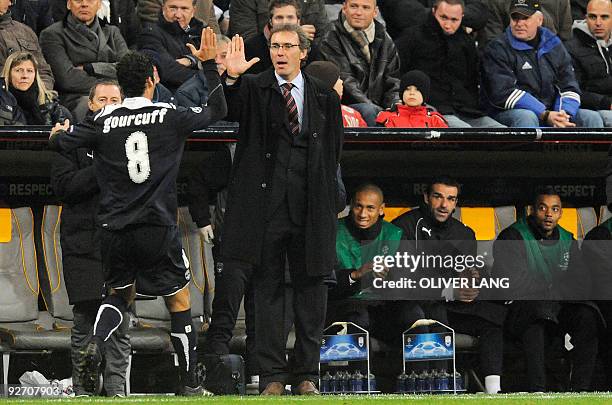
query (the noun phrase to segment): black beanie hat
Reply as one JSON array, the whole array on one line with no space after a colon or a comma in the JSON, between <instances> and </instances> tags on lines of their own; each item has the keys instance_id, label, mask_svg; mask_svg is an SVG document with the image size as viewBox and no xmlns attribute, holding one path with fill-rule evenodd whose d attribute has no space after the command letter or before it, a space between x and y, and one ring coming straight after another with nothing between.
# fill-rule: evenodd
<instances>
[{"instance_id":1,"label":"black beanie hat","mask_svg":"<svg viewBox=\"0 0 612 405\"><path fill-rule=\"evenodd\" d=\"M340 74L340 70L333 62L327 61L314 61L307 65L305 69L304 68L305 73L323 82L331 90L339 78Z\"/></svg>"},{"instance_id":2,"label":"black beanie hat","mask_svg":"<svg viewBox=\"0 0 612 405\"><path fill-rule=\"evenodd\" d=\"M413 70L406 73L401 77L400 86L400 98L402 98L403 93L408 86L413 85L421 92L423 98L423 102L426 103L429 98L430 84L430 80L428 76L423 72L419 70Z\"/></svg>"}]
</instances>

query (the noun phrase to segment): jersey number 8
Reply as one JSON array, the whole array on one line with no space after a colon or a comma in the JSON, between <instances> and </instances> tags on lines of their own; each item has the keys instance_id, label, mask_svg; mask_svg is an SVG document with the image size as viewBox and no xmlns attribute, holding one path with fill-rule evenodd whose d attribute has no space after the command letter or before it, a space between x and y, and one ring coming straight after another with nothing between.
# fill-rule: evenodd
<instances>
[{"instance_id":1,"label":"jersey number 8","mask_svg":"<svg viewBox=\"0 0 612 405\"><path fill-rule=\"evenodd\" d=\"M150 164L148 150L148 142L146 133L139 131L130 134L126 140L125 144L126 156L128 160L127 166L130 179L134 182L140 184L147 180L150 174Z\"/></svg>"}]
</instances>

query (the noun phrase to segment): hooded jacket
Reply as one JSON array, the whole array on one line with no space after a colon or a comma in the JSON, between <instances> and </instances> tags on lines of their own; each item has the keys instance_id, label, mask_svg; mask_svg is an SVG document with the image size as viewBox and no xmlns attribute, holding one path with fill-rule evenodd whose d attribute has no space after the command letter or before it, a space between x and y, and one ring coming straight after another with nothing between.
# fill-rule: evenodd
<instances>
[{"instance_id":1,"label":"hooded jacket","mask_svg":"<svg viewBox=\"0 0 612 405\"><path fill-rule=\"evenodd\" d=\"M563 110L573 117L577 114L580 104L580 90L573 71L570 55L557 35L542 27L538 28L539 42L537 50L526 42L516 39L508 26L505 32L489 43L484 53L482 64L481 98L483 107L487 109L491 116L504 110L525 109L532 111L539 117L546 110Z\"/></svg>"},{"instance_id":2,"label":"hooded jacket","mask_svg":"<svg viewBox=\"0 0 612 405\"><path fill-rule=\"evenodd\" d=\"M427 106L422 106L412 107L400 104L397 104L395 109L387 111L380 112L376 118L376 122L386 127L405 128L447 128L448 124L442 115Z\"/></svg>"},{"instance_id":3,"label":"hooded jacket","mask_svg":"<svg viewBox=\"0 0 612 405\"><path fill-rule=\"evenodd\" d=\"M607 41L601 40L597 40L589 30L585 20L574 21L573 28L573 38L565 44L572 58L575 74L582 91L582 104L583 108L595 110L609 110L612 104L612 59L610 54L612 42L612 38Z\"/></svg>"}]
</instances>

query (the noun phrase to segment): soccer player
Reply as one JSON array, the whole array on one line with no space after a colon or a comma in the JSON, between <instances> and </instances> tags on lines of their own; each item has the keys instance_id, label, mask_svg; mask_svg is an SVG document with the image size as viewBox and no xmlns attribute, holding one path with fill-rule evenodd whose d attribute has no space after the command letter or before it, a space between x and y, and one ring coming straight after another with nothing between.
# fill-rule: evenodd
<instances>
[{"instance_id":1,"label":"soccer player","mask_svg":"<svg viewBox=\"0 0 612 405\"><path fill-rule=\"evenodd\" d=\"M133 300L136 291L144 295L163 296L171 317L171 339L179 360L180 372L180 385L178 393L184 395L211 395L198 384L195 374L197 337L192 324L188 284L190 278L188 261L181 247L177 223L176 180L186 138L195 130L203 128L225 116L227 108L215 62L216 50L216 37L211 28L203 31L200 49L190 48L192 54L202 61L202 69L211 89L207 105L186 109L168 104L151 102L155 87L152 65L147 57L131 52L120 60L117 66L118 80L127 98L121 105L105 107L89 124L70 127L68 122L54 127L49 140L50 149L67 150L85 146L92 148L96 157L94 163L101 196L97 219L101 230L101 250L107 285L111 290L100 306L93 331L93 338L83 353L84 384L95 388L104 351L104 344L122 322L122 315Z\"/></svg>"}]
</instances>

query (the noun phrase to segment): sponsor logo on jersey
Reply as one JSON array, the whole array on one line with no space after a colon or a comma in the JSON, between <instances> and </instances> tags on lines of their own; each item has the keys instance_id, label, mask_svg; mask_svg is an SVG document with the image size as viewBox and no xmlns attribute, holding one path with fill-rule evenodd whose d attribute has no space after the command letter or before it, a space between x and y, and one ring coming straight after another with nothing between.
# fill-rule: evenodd
<instances>
[{"instance_id":1,"label":"sponsor logo on jersey","mask_svg":"<svg viewBox=\"0 0 612 405\"><path fill-rule=\"evenodd\" d=\"M117 116L109 117L104 120L103 133L109 133L111 129L126 127L133 125L137 125L137 126L164 122L164 118L168 110L166 107L158 110L154 110L150 112L141 113L122 116Z\"/></svg>"}]
</instances>

